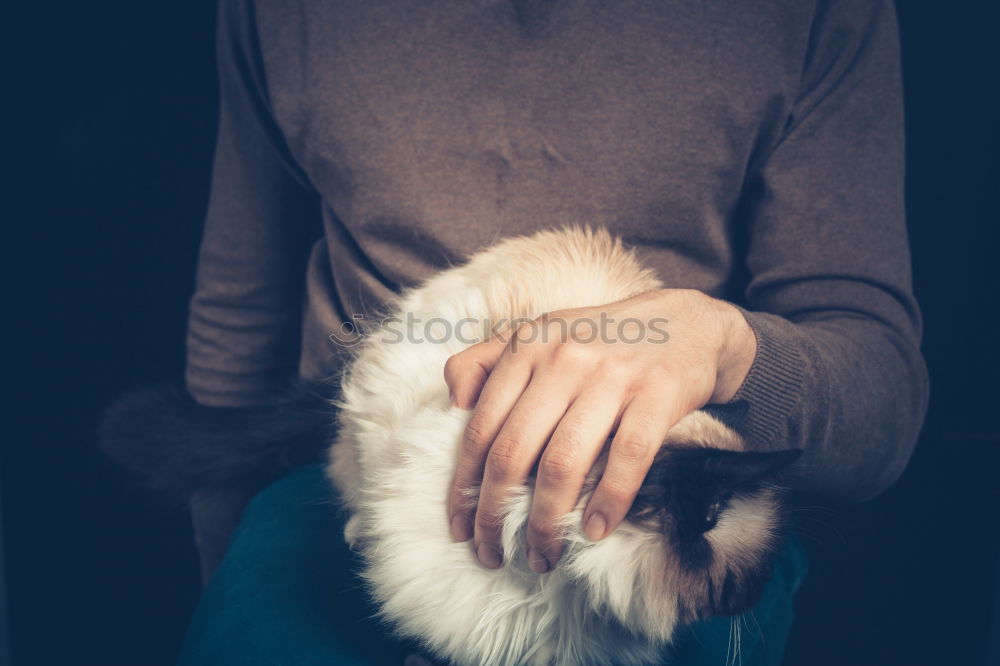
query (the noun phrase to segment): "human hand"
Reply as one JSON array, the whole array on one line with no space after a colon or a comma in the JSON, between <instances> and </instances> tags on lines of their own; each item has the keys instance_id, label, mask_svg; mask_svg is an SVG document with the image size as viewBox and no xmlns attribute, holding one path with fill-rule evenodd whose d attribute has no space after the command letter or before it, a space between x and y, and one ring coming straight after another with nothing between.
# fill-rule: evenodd
<instances>
[{"instance_id":1,"label":"human hand","mask_svg":"<svg viewBox=\"0 0 1000 666\"><path fill-rule=\"evenodd\" d=\"M495 337L449 358L444 373L455 406L474 409L466 431L447 506L453 536L457 542L472 539L478 560L489 569L501 567L500 525L503 505L510 489L522 485L537 462L538 467L527 534L529 567L540 574L554 569L563 549L557 521L575 507L587 475L613 432L606 468L583 514L584 533L590 540L601 540L619 524L630 507L668 430L685 415L711 402L730 401L748 373L756 352L755 335L736 307L693 290L662 289L603 306L556 311L519 327L512 335ZM476 509L469 509L463 489L482 484Z\"/></svg>"}]
</instances>

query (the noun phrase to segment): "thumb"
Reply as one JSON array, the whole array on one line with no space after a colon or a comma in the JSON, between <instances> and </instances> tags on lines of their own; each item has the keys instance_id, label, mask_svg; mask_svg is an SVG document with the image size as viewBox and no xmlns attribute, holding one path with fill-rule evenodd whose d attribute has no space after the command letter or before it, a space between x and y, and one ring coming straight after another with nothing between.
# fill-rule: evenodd
<instances>
[{"instance_id":1,"label":"thumb","mask_svg":"<svg viewBox=\"0 0 1000 666\"><path fill-rule=\"evenodd\" d=\"M489 376L508 344L501 335L476 344L461 352L450 357L444 367L444 377L449 389L452 405L466 409L474 407Z\"/></svg>"}]
</instances>

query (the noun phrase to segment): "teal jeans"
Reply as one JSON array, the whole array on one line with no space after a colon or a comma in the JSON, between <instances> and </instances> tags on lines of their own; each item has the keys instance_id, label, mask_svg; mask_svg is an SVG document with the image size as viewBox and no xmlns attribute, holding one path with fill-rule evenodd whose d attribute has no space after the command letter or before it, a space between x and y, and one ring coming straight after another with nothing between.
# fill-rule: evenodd
<instances>
[{"instance_id":1,"label":"teal jeans","mask_svg":"<svg viewBox=\"0 0 1000 666\"><path fill-rule=\"evenodd\" d=\"M300 469L258 494L251 502L223 560L204 593L187 633L178 666L269 666L400 665L407 654L419 652L418 647L393 638L390 631L372 618L374 609L354 571L359 563L343 541L342 518L333 502L332 491L319 466ZM778 666L793 619L793 597L807 571L803 546L793 537L783 547L763 597L752 612L739 619L742 636L740 657L734 662L731 641L731 618L718 618L701 622L684 631L663 662L672 666L725 666L735 663L745 666Z\"/></svg>"}]
</instances>

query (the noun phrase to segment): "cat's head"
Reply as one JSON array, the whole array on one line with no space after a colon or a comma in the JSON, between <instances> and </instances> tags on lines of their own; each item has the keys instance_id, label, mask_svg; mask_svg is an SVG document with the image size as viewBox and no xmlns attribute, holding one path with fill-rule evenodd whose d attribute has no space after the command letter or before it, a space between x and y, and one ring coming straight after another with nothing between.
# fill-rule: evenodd
<instances>
[{"instance_id":1,"label":"cat's head","mask_svg":"<svg viewBox=\"0 0 1000 666\"><path fill-rule=\"evenodd\" d=\"M759 598L770 575L770 563L782 528L783 516L779 490L772 482L775 475L800 456L801 451L792 449L775 452L746 452L704 448L663 447L627 517L634 526L664 535L665 547L687 583L680 600L682 616L735 615L751 608Z\"/></svg>"},{"instance_id":2,"label":"cat's head","mask_svg":"<svg viewBox=\"0 0 1000 666\"><path fill-rule=\"evenodd\" d=\"M579 536L567 568L572 576L584 579L591 604L602 614L610 613L626 627L653 639L668 640L678 625L709 616L738 614L754 607L771 575L772 560L780 543L784 519L781 491L774 483L776 475L798 457L801 451L749 452L700 446L667 446L662 447L624 523L603 541L587 544Z\"/></svg>"}]
</instances>

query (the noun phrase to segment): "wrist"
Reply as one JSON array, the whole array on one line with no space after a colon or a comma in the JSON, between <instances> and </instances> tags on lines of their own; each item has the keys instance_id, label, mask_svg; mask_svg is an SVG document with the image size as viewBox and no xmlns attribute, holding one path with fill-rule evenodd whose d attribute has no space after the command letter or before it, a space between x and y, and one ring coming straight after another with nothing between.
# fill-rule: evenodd
<instances>
[{"instance_id":1,"label":"wrist","mask_svg":"<svg viewBox=\"0 0 1000 666\"><path fill-rule=\"evenodd\" d=\"M740 310L731 304L721 300L713 299L717 306L721 320L721 337L715 389L709 402L718 404L731 401L746 379L755 359L757 350L757 342L755 333Z\"/></svg>"}]
</instances>

